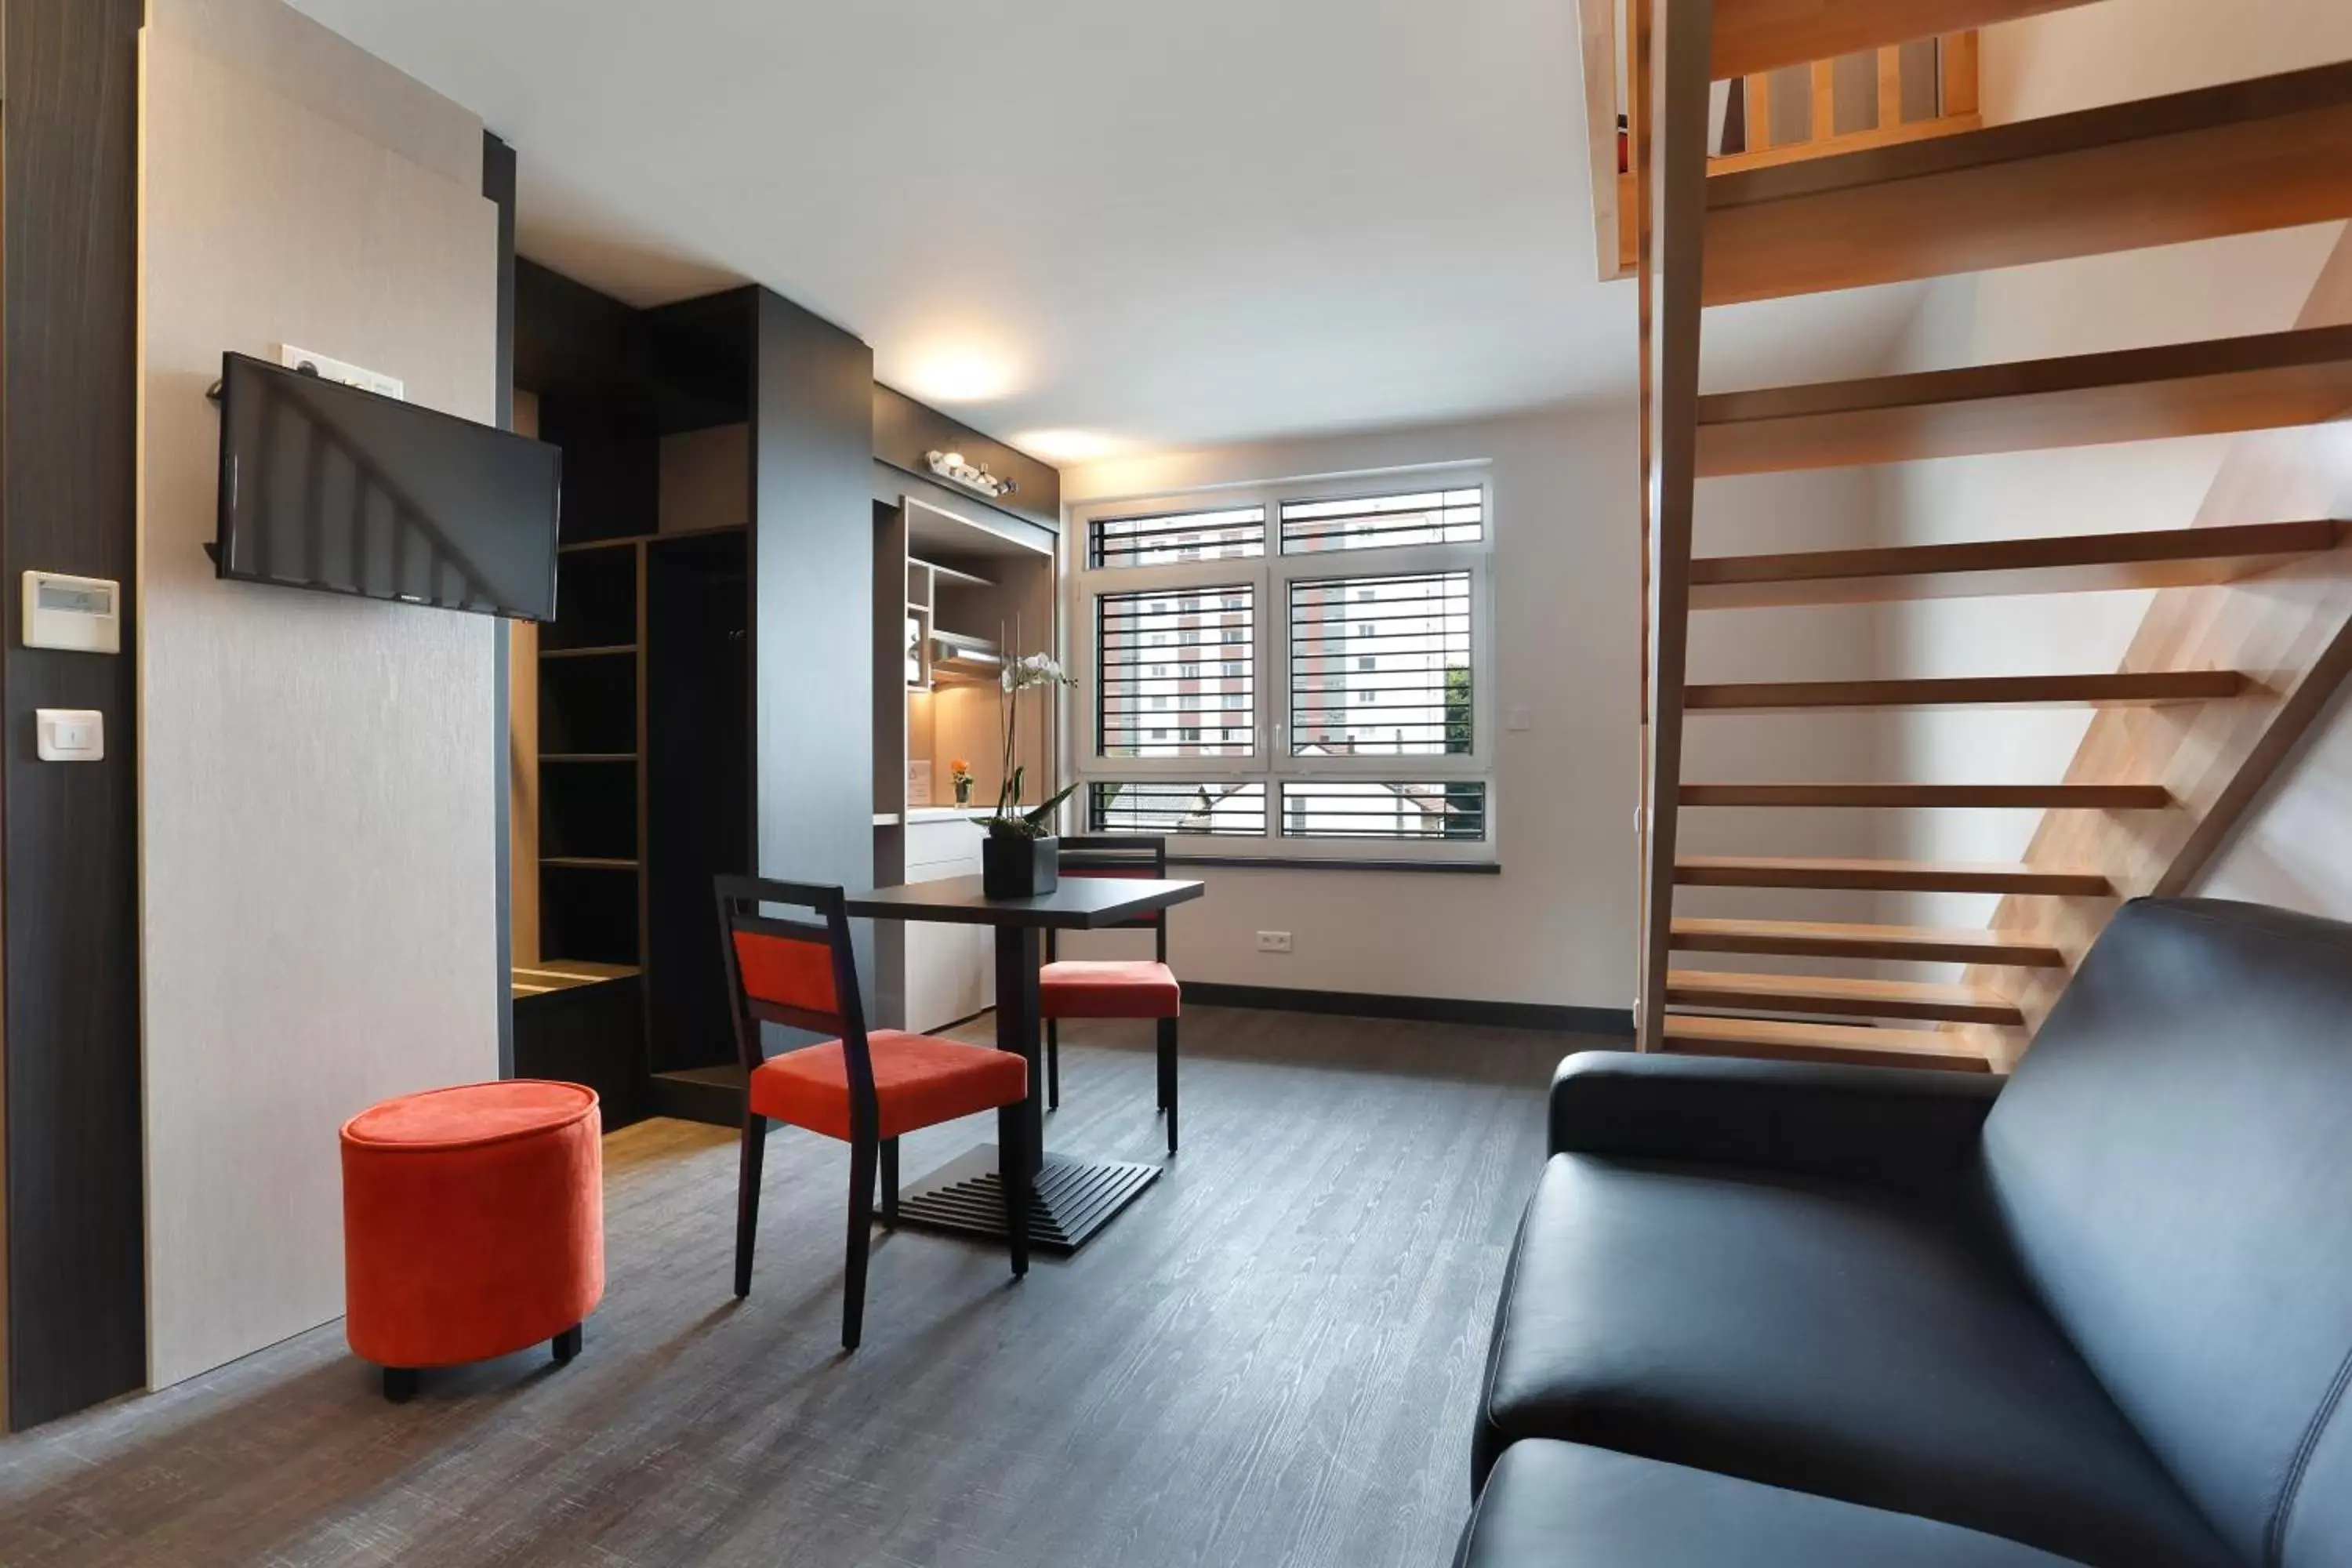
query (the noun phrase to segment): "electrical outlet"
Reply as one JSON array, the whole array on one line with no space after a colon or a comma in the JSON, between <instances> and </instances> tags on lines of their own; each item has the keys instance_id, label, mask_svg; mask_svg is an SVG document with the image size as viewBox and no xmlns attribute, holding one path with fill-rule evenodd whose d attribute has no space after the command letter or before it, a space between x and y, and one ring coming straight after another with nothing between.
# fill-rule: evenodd
<instances>
[{"instance_id":1,"label":"electrical outlet","mask_svg":"<svg viewBox=\"0 0 2352 1568\"><path fill-rule=\"evenodd\" d=\"M292 345L280 344L279 363L286 368L317 375L323 379L364 390L398 400L404 400L404 384L397 378Z\"/></svg>"},{"instance_id":2,"label":"electrical outlet","mask_svg":"<svg viewBox=\"0 0 2352 1568\"><path fill-rule=\"evenodd\" d=\"M1264 952L1288 953L1292 951L1292 934L1287 931L1260 931L1255 934L1257 950Z\"/></svg>"}]
</instances>

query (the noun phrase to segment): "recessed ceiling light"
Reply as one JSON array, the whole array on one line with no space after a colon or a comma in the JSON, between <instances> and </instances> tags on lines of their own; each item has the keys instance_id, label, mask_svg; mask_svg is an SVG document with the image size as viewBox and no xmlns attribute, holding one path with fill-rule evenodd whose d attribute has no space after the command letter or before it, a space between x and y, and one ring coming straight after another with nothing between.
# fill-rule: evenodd
<instances>
[{"instance_id":1,"label":"recessed ceiling light","mask_svg":"<svg viewBox=\"0 0 2352 1568\"><path fill-rule=\"evenodd\" d=\"M1047 462L1086 462L1110 456L1127 444L1116 437L1086 430L1058 428L1034 431L1012 437L1009 444Z\"/></svg>"},{"instance_id":2,"label":"recessed ceiling light","mask_svg":"<svg viewBox=\"0 0 2352 1568\"><path fill-rule=\"evenodd\" d=\"M904 384L906 390L922 400L937 403L982 402L1002 397L1015 390L1018 375L1008 357L968 345L954 345L914 354Z\"/></svg>"}]
</instances>

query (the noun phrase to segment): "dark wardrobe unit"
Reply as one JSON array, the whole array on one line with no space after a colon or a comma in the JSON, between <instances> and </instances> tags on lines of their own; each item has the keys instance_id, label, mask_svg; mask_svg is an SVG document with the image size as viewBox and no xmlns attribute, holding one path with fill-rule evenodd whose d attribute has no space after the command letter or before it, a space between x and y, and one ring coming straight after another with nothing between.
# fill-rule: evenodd
<instances>
[{"instance_id":1,"label":"dark wardrobe unit","mask_svg":"<svg viewBox=\"0 0 2352 1568\"><path fill-rule=\"evenodd\" d=\"M751 287L642 311L526 261L518 265L516 374L520 420L564 449L557 619L538 636L536 693L516 695L517 861L537 872L516 877L516 1071L590 1083L604 1098L608 1127L656 1112L732 1123L741 1101L710 898L713 874L755 867L766 874L842 883L865 879L871 805L870 514L871 353L861 342L768 290Z\"/></svg>"}]
</instances>

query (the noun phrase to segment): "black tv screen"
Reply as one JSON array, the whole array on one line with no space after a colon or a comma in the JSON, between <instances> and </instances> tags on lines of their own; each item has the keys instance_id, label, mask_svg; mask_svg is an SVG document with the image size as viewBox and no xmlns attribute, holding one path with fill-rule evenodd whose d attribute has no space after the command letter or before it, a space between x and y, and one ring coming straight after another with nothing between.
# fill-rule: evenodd
<instances>
[{"instance_id":1,"label":"black tv screen","mask_svg":"<svg viewBox=\"0 0 2352 1568\"><path fill-rule=\"evenodd\" d=\"M542 621L553 618L561 452L551 445L236 353L227 353L222 376L219 516L215 554L219 576Z\"/></svg>"}]
</instances>

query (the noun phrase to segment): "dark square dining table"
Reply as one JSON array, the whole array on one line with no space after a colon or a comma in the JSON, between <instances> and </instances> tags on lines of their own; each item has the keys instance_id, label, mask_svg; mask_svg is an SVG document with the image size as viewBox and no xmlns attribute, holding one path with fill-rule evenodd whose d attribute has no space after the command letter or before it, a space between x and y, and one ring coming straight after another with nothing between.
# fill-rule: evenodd
<instances>
[{"instance_id":1,"label":"dark square dining table","mask_svg":"<svg viewBox=\"0 0 2352 1568\"><path fill-rule=\"evenodd\" d=\"M1066 877L1052 892L1026 899L992 900L985 896L981 877L969 876L849 893L845 906L851 917L990 925L995 929L996 1041L998 1048L1020 1054L1028 1064L1029 1091L1020 1117L1034 1176L1030 1226L1032 1245L1049 1251L1074 1252L1158 1177L1160 1164L1081 1160L1045 1152L1038 982L1045 931L1100 929L1118 925L1203 896L1203 882L1101 877ZM925 1177L899 1198L900 1224L1002 1238L1003 1212L997 1147L985 1142Z\"/></svg>"}]
</instances>

